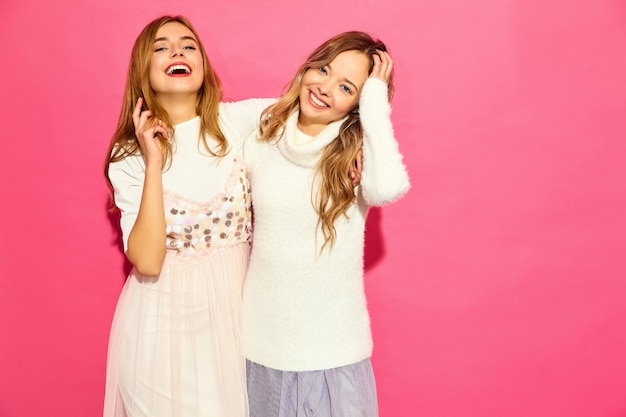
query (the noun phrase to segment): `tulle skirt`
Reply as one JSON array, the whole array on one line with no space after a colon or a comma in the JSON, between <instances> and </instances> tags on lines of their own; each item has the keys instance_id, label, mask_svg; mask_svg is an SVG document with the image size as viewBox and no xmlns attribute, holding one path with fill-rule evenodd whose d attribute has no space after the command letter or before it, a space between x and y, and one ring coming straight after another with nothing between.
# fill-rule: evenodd
<instances>
[{"instance_id":1,"label":"tulle skirt","mask_svg":"<svg viewBox=\"0 0 626 417\"><path fill-rule=\"evenodd\" d=\"M144 277L133 270L128 278L120 296L113 321L109 345L104 413L104 417L244 417L248 415L246 388L245 361L242 349L240 331L241 292L248 261L249 243L242 243L233 246L200 255L167 254L160 277Z\"/></svg>"}]
</instances>

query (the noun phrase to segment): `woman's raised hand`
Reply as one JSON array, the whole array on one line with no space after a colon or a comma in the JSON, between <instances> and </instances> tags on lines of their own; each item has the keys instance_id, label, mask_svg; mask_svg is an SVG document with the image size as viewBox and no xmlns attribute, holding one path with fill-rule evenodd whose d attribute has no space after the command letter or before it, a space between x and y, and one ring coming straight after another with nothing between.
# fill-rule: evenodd
<instances>
[{"instance_id":1,"label":"woman's raised hand","mask_svg":"<svg viewBox=\"0 0 626 417\"><path fill-rule=\"evenodd\" d=\"M143 100L140 96L132 114L135 130L135 134L138 141L147 164L151 162L162 164L162 153L161 146L158 135L159 134L167 139L169 131L165 123L158 119L154 119L150 110L141 111Z\"/></svg>"},{"instance_id":2,"label":"woman's raised hand","mask_svg":"<svg viewBox=\"0 0 626 417\"><path fill-rule=\"evenodd\" d=\"M374 65L371 73L369 78L377 78L382 80L387 83L390 79L393 67L393 61L389 53L381 50L377 50L377 52L373 54Z\"/></svg>"}]
</instances>

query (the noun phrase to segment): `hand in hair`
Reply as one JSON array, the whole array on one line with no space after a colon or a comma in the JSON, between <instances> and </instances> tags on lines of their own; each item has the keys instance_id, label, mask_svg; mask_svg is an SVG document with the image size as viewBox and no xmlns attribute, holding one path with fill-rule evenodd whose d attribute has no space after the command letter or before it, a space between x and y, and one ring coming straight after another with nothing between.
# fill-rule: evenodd
<instances>
[{"instance_id":1,"label":"hand in hair","mask_svg":"<svg viewBox=\"0 0 626 417\"><path fill-rule=\"evenodd\" d=\"M377 78L387 83L391 76L393 68L393 62L388 52L380 50L376 50L378 51L373 55L374 65L369 78Z\"/></svg>"},{"instance_id":2,"label":"hand in hair","mask_svg":"<svg viewBox=\"0 0 626 417\"><path fill-rule=\"evenodd\" d=\"M363 167L363 153L362 149L359 149L354 161L350 169L350 176L352 180L352 185L356 187L360 184Z\"/></svg>"},{"instance_id":3,"label":"hand in hair","mask_svg":"<svg viewBox=\"0 0 626 417\"><path fill-rule=\"evenodd\" d=\"M163 156L161 146L159 139L159 134L163 137L168 137L168 129L165 123L158 119L151 118L152 114L150 110L141 111L143 99L139 98L133 112L132 116L135 129L135 135L139 143L142 152L144 156L146 165L150 163L154 163L161 167Z\"/></svg>"}]
</instances>

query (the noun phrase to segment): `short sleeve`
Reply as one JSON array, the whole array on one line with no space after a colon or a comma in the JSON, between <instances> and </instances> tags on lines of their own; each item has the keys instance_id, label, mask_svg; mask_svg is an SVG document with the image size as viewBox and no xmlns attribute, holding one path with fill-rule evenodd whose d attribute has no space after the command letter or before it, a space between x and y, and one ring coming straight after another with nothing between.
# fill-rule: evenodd
<instances>
[{"instance_id":1,"label":"short sleeve","mask_svg":"<svg viewBox=\"0 0 626 417\"><path fill-rule=\"evenodd\" d=\"M141 156L129 156L122 160L110 164L108 172L114 192L114 200L121 213L120 225L125 253L127 249L128 238L137 218L141 201L145 176L145 165Z\"/></svg>"}]
</instances>

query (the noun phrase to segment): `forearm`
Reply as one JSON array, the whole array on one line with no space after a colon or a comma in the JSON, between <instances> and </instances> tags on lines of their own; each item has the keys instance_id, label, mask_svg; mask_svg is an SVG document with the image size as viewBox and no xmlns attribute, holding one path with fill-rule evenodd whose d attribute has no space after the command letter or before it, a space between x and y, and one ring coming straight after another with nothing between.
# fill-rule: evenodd
<instances>
[{"instance_id":1,"label":"forearm","mask_svg":"<svg viewBox=\"0 0 626 417\"><path fill-rule=\"evenodd\" d=\"M146 165L145 179L141 201L137 218L128 238L128 247L126 253L127 257L141 275L154 276L159 275L165 256L166 228L164 212L163 192L161 172L161 166L157 164Z\"/></svg>"},{"instance_id":2,"label":"forearm","mask_svg":"<svg viewBox=\"0 0 626 417\"><path fill-rule=\"evenodd\" d=\"M408 174L394 134L390 116L391 109L387 99L387 86L378 80L368 80L361 97L360 108L361 121L364 129L363 158L363 170L361 183L363 196L367 204L376 206L388 204L396 200L406 193L410 187Z\"/></svg>"}]
</instances>

